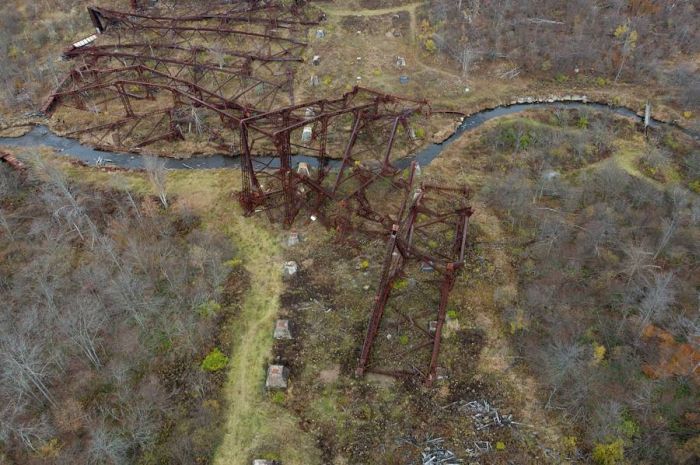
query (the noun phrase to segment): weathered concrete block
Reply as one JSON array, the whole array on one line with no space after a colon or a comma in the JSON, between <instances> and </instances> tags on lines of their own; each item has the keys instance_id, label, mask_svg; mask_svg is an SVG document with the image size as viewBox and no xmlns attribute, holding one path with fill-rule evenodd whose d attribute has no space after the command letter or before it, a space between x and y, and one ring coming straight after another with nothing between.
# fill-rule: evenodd
<instances>
[{"instance_id":1,"label":"weathered concrete block","mask_svg":"<svg viewBox=\"0 0 700 465\"><path fill-rule=\"evenodd\" d=\"M291 247L296 245L300 243L300 238L299 233L295 231L291 231L288 236L287 239L287 246Z\"/></svg>"},{"instance_id":2,"label":"weathered concrete block","mask_svg":"<svg viewBox=\"0 0 700 465\"><path fill-rule=\"evenodd\" d=\"M286 389L288 384L288 369L282 365L270 365L267 372L266 387L268 389Z\"/></svg>"},{"instance_id":3,"label":"weathered concrete block","mask_svg":"<svg viewBox=\"0 0 700 465\"><path fill-rule=\"evenodd\" d=\"M313 136L313 130L312 126L304 126L301 137L301 142L307 143L311 141Z\"/></svg>"},{"instance_id":4,"label":"weathered concrete block","mask_svg":"<svg viewBox=\"0 0 700 465\"><path fill-rule=\"evenodd\" d=\"M287 277L291 277L295 275L298 271L298 264L294 261L287 261L289 262L285 262L283 272L284 270L284 276Z\"/></svg>"},{"instance_id":5,"label":"weathered concrete block","mask_svg":"<svg viewBox=\"0 0 700 465\"><path fill-rule=\"evenodd\" d=\"M278 319L276 323L274 331L274 339L292 339L292 337L289 324L289 320Z\"/></svg>"},{"instance_id":6,"label":"weathered concrete block","mask_svg":"<svg viewBox=\"0 0 700 465\"><path fill-rule=\"evenodd\" d=\"M432 263L424 262L422 262L420 266L420 271L423 272L432 272L434 271L434 267Z\"/></svg>"}]
</instances>

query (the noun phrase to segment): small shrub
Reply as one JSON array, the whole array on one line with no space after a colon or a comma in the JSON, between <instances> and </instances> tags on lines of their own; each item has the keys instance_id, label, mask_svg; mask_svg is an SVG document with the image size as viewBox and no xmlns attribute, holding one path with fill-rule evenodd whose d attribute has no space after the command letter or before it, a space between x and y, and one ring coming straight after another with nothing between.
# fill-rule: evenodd
<instances>
[{"instance_id":1,"label":"small shrub","mask_svg":"<svg viewBox=\"0 0 700 465\"><path fill-rule=\"evenodd\" d=\"M240 258L234 258L224 262L224 265L228 267L233 269L237 268L241 266L243 262Z\"/></svg>"},{"instance_id":2,"label":"small shrub","mask_svg":"<svg viewBox=\"0 0 700 465\"><path fill-rule=\"evenodd\" d=\"M361 269L359 270L366 271L369 267L369 262L367 259L363 259L360 263L359 268Z\"/></svg>"},{"instance_id":3,"label":"small shrub","mask_svg":"<svg viewBox=\"0 0 700 465\"><path fill-rule=\"evenodd\" d=\"M581 129L587 129L589 125L589 121L587 117L588 116L583 115L585 116L580 116L577 122L577 127Z\"/></svg>"},{"instance_id":4,"label":"small shrub","mask_svg":"<svg viewBox=\"0 0 700 465\"><path fill-rule=\"evenodd\" d=\"M504 451L506 448L505 443L501 441L497 441L495 447L497 451Z\"/></svg>"},{"instance_id":5,"label":"small shrub","mask_svg":"<svg viewBox=\"0 0 700 465\"><path fill-rule=\"evenodd\" d=\"M596 86L601 87L605 87L608 83L608 82L605 78L601 77L597 77L595 80L595 82Z\"/></svg>"},{"instance_id":6,"label":"small shrub","mask_svg":"<svg viewBox=\"0 0 700 465\"><path fill-rule=\"evenodd\" d=\"M604 360L606 353L606 349L604 345L599 344L595 341L593 344L593 363L594 365L598 365Z\"/></svg>"},{"instance_id":7,"label":"small shrub","mask_svg":"<svg viewBox=\"0 0 700 465\"><path fill-rule=\"evenodd\" d=\"M640 158L639 163L643 173L652 178L661 181L665 181L665 174L670 165L670 158L664 153L657 150L653 150L646 153Z\"/></svg>"},{"instance_id":8,"label":"small shrub","mask_svg":"<svg viewBox=\"0 0 700 465\"><path fill-rule=\"evenodd\" d=\"M332 77L327 75L323 77L321 82L326 86L330 86L331 85L333 81Z\"/></svg>"},{"instance_id":9,"label":"small shrub","mask_svg":"<svg viewBox=\"0 0 700 465\"><path fill-rule=\"evenodd\" d=\"M689 189L698 194L700 194L700 179L696 180L695 180L689 183Z\"/></svg>"},{"instance_id":10,"label":"small shrub","mask_svg":"<svg viewBox=\"0 0 700 465\"><path fill-rule=\"evenodd\" d=\"M668 132L664 136L662 140L663 144L670 149L674 151L677 151L680 147L681 145L678 140L674 137L672 133Z\"/></svg>"},{"instance_id":11,"label":"small shrub","mask_svg":"<svg viewBox=\"0 0 700 465\"><path fill-rule=\"evenodd\" d=\"M271 401L275 404L280 405L284 404L284 403L286 399L285 393L280 391L276 391L271 397Z\"/></svg>"},{"instance_id":12,"label":"small shrub","mask_svg":"<svg viewBox=\"0 0 700 465\"><path fill-rule=\"evenodd\" d=\"M457 311L453 309L447 311L447 317L450 319L456 319L457 317Z\"/></svg>"},{"instance_id":13,"label":"small shrub","mask_svg":"<svg viewBox=\"0 0 700 465\"><path fill-rule=\"evenodd\" d=\"M420 127L415 129L415 134L416 138L421 139L425 138L426 132L424 128Z\"/></svg>"},{"instance_id":14,"label":"small shrub","mask_svg":"<svg viewBox=\"0 0 700 465\"><path fill-rule=\"evenodd\" d=\"M433 39L427 39L424 44L425 50L430 53L434 53L437 51L437 47Z\"/></svg>"},{"instance_id":15,"label":"small shrub","mask_svg":"<svg viewBox=\"0 0 700 465\"><path fill-rule=\"evenodd\" d=\"M399 343L402 345L408 345L409 341L409 339L408 335L401 335L399 338Z\"/></svg>"},{"instance_id":16,"label":"small shrub","mask_svg":"<svg viewBox=\"0 0 700 465\"><path fill-rule=\"evenodd\" d=\"M20 50L17 46L13 45L11 45L8 49L7 53L7 57L14 60L18 58L20 54Z\"/></svg>"},{"instance_id":17,"label":"small shrub","mask_svg":"<svg viewBox=\"0 0 700 465\"><path fill-rule=\"evenodd\" d=\"M402 290L407 288L408 286L408 281L405 279L399 279L394 282L392 286L394 290Z\"/></svg>"},{"instance_id":18,"label":"small shrub","mask_svg":"<svg viewBox=\"0 0 700 465\"><path fill-rule=\"evenodd\" d=\"M165 354L169 352L173 347L173 341L169 334L165 331L161 330L158 330L151 333L148 337L147 341L149 346L151 350L158 354Z\"/></svg>"},{"instance_id":19,"label":"small shrub","mask_svg":"<svg viewBox=\"0 0 700 465\"><path fill-rule=\"evenodd\" d=\"M574 436L566 436L562 439L562 443L563 449L567 454L571 455L576 453L577 447L577 438Z\"/></svg>"},{"instance_id":20,"label":"small shrub","mask_svg":"<svg viewBox=\"0 0 700 465\"><path fill-rule=\"evenodd\" d=\"M555 80L559 83L563 83L568 81L568 76L565 75L561 73L559 73L555 76Z\"/></svg>"},{"instance_id":21,"label":"small shrub","mask_svg":"<svg viewBox=\"0 0 700 465\"><path fill-rule=\"evenodd\" d=\"M595 444L593 452L593 460L599 465L617 465L623 463L624 457L624 444L622 439L618 439L608 444Z\"/></svg>"},{"instance_id":22,"label":"small shrub","mask_svg":"<svg viewBox=\"0 0 700 465\"><path fill-rule=\"evenodd\" d=\"M219 313L221 309L221 305L217 302L213 300L208 301L203 303L199 305L196 309L197 314L202 318L210 318L214 316Z\"/></svg>"},{"instance_id":23,"label":"small shrub","mask_svg":"<svg viewBox=\"0 0 700 465\"><path fill-rule=\"evenodd\" d=\"M640 428L638 424L632 419L626 416L626 417L622 422L619 427L619 431L627 437L627 438L632 439L638 436L640 432Z\"/></svg>"},{"instance_id":24,"label":"small shrub","mask_svg":"<svg viewBox=\"0 0 700 465\"><path fill-rule=\"evenodd\" d=\"M43 458L55 458L59 456L62 448L62 446L58 438L53 438L41 445L37 451L39 456Z\"/></svg>"},{"instance_id":25,"label":"small shrub","mask_svg":"<svg viewBox=\"0 0 700 465\"><path fill-rule=\"evenodd\" d=\"M524 330L525 328L525 324L522 318L523 317L516 317L516 319L510 322L509 321L509 325L510 333L513 335L520 331Z\"/></svg>"},{"instance_id":26,"label":"small shrub","mask_svg":"<svg viewBox=\"0 0 700 465\"><path fill-rule=\"evenodd\" d=\"M204 370L210 372L215 372L220 370L226 367L230 359L217 348L214 348L205 358L202 362L201 367Z\"/></svg>"}]
</instances>

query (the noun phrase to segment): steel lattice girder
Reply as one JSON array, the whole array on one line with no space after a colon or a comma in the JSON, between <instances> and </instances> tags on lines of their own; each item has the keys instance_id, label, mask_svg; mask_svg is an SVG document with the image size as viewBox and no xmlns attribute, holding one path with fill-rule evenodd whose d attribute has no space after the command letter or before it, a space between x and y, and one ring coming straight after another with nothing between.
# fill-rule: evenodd
<instances>
[{"instance_id":1,"label":"steel lattice girder","mask_svg":"<svg viewBox=\"0 0 700 465\"><path fill-rule=\"evenodd\" d=\"M121 70L127 72L140 65L183 80L246 106L268 110L294 103L293 82L296 65L302 61L301 54L306 46L306 28L318 22L303 19L303 2L295 2L289 7L283 8L276 1L245 1L230 5L220 5L219 12L176 16L123 12L94 7L87 8L99 34L96 41L89 41L82 46L74 46L64 52L65 56L79 63L49 98L42 109L49 115L62 103L62 97L67 90L83 89L90 91L105 78L127 80L132 78L119 75ZM77 108L93 108L92 102L86 101ZM107 75L101 70L112 70ZM109 101L99 100L103 104Z\"/></svg>"},{"instance_id":2,"label":"steel lattice girder","mask_svg":"<svg viewBox=\"0 0 700 465\"><path fill-rule=\"evenodd\" d=\"M356 372L360 377L368 370L396 376L420 374L428 386L435 380L443 326L445 321L448 298L454 284L457 272L464 264L468 235L468 223L473 211L467 204L470 194L468 189L449 189L427 184L413 188L413 167L397 223L392 226L387 238L384 260L374 305L359 358ZM439 297L436 312L424 311L412 316L404 314L408 310L390 302L395 293L394 286L398 279L406 275L408 267L427 266L438 275L438 279L432 279L428 281L438 292ZM425 340L407 349L399 347L400 353L389 342L389 338L382 339L382 350L377 354L376 342L382 323L389 308L403 320L407 326L420 336L426 336ZM392 370L382 367L375 367L381 363L400 365L409 354L430 348L429 363L424 371L411 364L409 369L396 367ZM421 326L421 320L426 323L433 315L435 319L434 335L429 325ZM376 363L372 364L370 359L373 352Z\"/></svg>"},{"instance_id":3,"label":"steel lattice girder","mask_svg":"<svg viewBox=\"0 0 700 465\"><path fill-rule=\"evenodd\" d=\"M401 184L402 180L394 179L401 172L391 164L395 152L408 156L418 145L410 136L410 129L403 129L403 148L399 150L396 143L398 128L407 128L410 117L427 117L431 109L426 102L414 101L357 87L338 99L316 101L248 117L242 121L242 147L243 188L240 200L247 213L283 204L287 208L281 221L291 225L301 205L310 206L314 215L321 216L323 220L331 221L323 207L326 200L366 204L364 193L369 186L382 180ZM278 162L278 168L274 170L256 164L255 149L256 143L269 140L274 142L274 156ZM313 176L306 172L295 172L292 165L293 152L317 157L318 165ZM338 170L331 171L331 151L341 155ZM303 140L305 129L313 135ZM309 197L316 197L315 202L309 202ZM287 200L279 202L280 195Z\"/></svg>"},{"instance_id":4,"label":"steel lattice girder","mask_svg":"<svg viewBox=\"0 0 700 465\"><path fill-rule=\"evenodd\" d=\"M90 111L98 122L68 132L71 136L90 135L94 146L138 151L156 141L186 139L194 122L197 131L224 149L241 155L242 189L239 198L246 214L264 209L272 221L291 225L302 209L307 209L327 226L338 229L345 240L353 232L388 238L380 282L356 373L381 370L375 365L399 361L415 352L431 348L427 370L383 370L392 374L420 373L428 385L434 380L448 298L457 272L465 260L468 221L472 211L467 205L469 191L428 185L415 186L413 163L406 179L403 161L419 147L412 134L415 122L431 116L430 104L357 87L337 99L322 99L294 105L293 68L306 44L294 35L315 22L300 20L298 3L286 11L267 1L249 0L217 13L173 17L90 8L89 13L102 38L111 36L111 43L70 48L64 55L79 62L43 107L47 113L62 105ZM393 284L419 263L429 264L440 277L430 283L439 290L434 334L393 305ZM387 308L411 324L427 340L399 354L376 343ZM293 154L311 155L317 158L317 167L295 170ZM238 37L236 49L213 49L202 44L228 37ZM387 200L399 196L400 207ZM290 93L287 100L278 98L280 93ZM226 67L217 61L223 55Z\"/></svg>"}]
</instances>

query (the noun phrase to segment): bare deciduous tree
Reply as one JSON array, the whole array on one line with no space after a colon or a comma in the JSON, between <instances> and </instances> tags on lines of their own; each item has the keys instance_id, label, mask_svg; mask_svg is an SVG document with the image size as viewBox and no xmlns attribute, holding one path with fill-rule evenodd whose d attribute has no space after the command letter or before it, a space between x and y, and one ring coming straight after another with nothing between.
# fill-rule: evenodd
<instances>
[{"instance_id":1,"label":"bare deciduous tree","mask_svg":"<svg viewBox=\"0 0 700 465\"><path fill-rule=\"evenodd\" d=\"M656 319L661 320L665 318L670 306L674 305L675 299L675 293L673 287L673 273L667 272L653 273L653 280L647 289L639 307L640 311L640 335L649 323Z\"/></svg>"},{"instance_id":2,"label":"bare deciduous tree","mask_svg":"<svg viewBox=\"0 0 700 465\"><path fill-rule=\"evenodd\" d=\"M0 375L5 388L14 391L19 398L30 395L38 399L43 399L53 406L57 405L46 383L51 373L53 361L48 355L40 340L28 340L27 335L20 333L4 334L0 348L0 361L2 368Z\"/></svg>"},{"instance_id":3,"label":"bare deciduous tree","mask_svg":"<svg viewBox=\"0 0 700 465\"><path fill-rule=\"evenodd\" d=\"M157 157L144 157L144 166L151 184L155 191L163 206L167 209L168 205L166 184L167 178L167 172L165 164L165 161Z\"/></svg>"},{"instance_id":4,"label":"bare deciduous tree","mask_svg":"<svg viewBox=\"0 0 700 465\"><path fill-rule=\"evenodd\" d=\"M103 328L106 319L104 310L102 304L94 297L82 295L77 295L74 301L73 310L62 319L63 329L68 338L77 346L95 368L99 369L102 365L98 352L99 346L99 334Z\"/></svg>"}]
</instances>

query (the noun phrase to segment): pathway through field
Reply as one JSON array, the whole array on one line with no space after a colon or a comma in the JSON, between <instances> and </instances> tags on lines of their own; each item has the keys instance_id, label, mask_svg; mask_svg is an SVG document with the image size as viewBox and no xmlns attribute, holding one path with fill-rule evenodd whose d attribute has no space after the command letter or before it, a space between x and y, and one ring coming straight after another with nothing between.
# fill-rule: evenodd
<instances>
[{"instance_id":1,"label":"pathway through field","mask_svg":"<svg viewBox=\"0 0 700 465\"><path fill-rule=\"evenodd\" d=\"M269 358L272 346L272 333L279 306L279 298L283 288L281 251L275 231L263 218L245 217L237 210L230 220L229 232L243 259L250 278L251 286L245 297L241 314L233 323L234 340L227 382L224 388L224 393L228 406L224 435L215 457L214 465L248 465L251 451L262 450L266 453L279 454L288 465L309 465L318 463L317 452L312 438L299 430L298 420L285 410L273 404L263 394L266 362Z\"/></svg>"},{"instance_id":2,"label":"pathway through field","mask_svg":"<svg viewBox=\"0 0 700 465\"><path fill-rule=\"evenodd\" d=\"M337 16L377 16L395 13L408 12L411 20L410 25L411 40L415 37L417 29L417 20L416 9L420 6L424 5L425 1L394 7L377 9L368 9L348 10L340 9L332 5L324 5L323 9L328 15Z\"/></svg>"}]
</instances>

